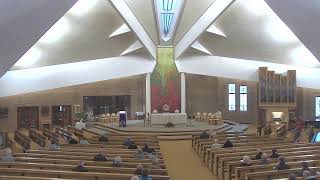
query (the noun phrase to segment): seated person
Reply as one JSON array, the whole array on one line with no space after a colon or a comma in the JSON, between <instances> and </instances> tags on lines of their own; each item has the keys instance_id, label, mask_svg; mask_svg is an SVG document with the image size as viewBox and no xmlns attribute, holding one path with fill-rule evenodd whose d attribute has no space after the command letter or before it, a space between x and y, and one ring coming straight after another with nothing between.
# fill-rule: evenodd
<instances>
[{"instance_id":1,"label":"seated person","mask_svg":"<svg viewBox=\"0 0 320 180\"><path fill-rule=\"evenodd\" d=\"M141 148L138 148L138 150L135 155L135 158L138 159L144 159L144 153Z\"/></svg>"},{"instance_id":2,"label":"seated person","mask_svg":"<svg viewBox=\"0 0 320 180\"><path fill-rule=\"evenodd\" d=\"M68 140L69 145L70 144L78 144L78 143L75 139L71 138Z\"/></svg>"},{"instance_id":3,"label":"seated person","mask_svg":"<svg viewBox=\"0 0 320 180\"><path fill-rule=\"evenodd\" d=\"M135 175L131 177L131 180L139 180L139 177Z\"/></svg>"},{"instance_id":4,"label":"seated person","mask_svg":"<svg viewBox=\"0 0 320 180\"><path fill-rule=\"evenodd\" d=\"M142 169L142 173L140 179L141 180L152 180L152 177L149 176L149 170L145 168Z\"/></svg>"},{"instance_id":5,"label":"seated person","mask_svg":"<svg viewBox=\"0 0 320 180\"><path fill-rule=\"evenodd\" d=\"M108 142L109 140L107 136L106 135L102 135L98 140L100 141L98 142Z\"/></svg>"},{"instance_id":6,"label":"seated person","mask_svg":"<svg viewBox=\"0 0 320 180\"><path fill-rule=\"evenodd\" d=\"M286 163L284 157L280 156L278 159L278 163L276 167L273 168L276 170L285 170L290 168Z\"/></svg>"},{"instance_id":7,"label":"seated person","mask_svg":"<svg viewBox=\"0 0 320 180\"><path fill-rule=\"evenodd\" d=\"M223 148L228 148L233 147L233 146L232 142L228 139L227 139L223 146Z\"/></svg>"},{"instance_id":8,"label":"seated person","mask_svg":"<svg viewBox=\"0 0 320 180\"><path fill-rule=\"evenodd\" d=\"M59 150L60 148L58 144L54 141L52 140L50 144L48 146L48 150Z\"/></svg>"},{"instance_id":9,"label":"seated person","mask_svg":"<svg viewBox=\"0 0 320 180\"><path fill-rule=\"evenodd\" d=\"M301 163L302 169L300 171L300 173L299 171L297 175L299 176L303 176L303 172L305 171L309 171L311 174L311 175L315 174L313 172L309 167L308 163L307 162L303 162Z\"/></svg>"},{"instance_id":10,"label":"seated person","mask_svg":"<svg viewBox=\"0 0 320 180\"><path fill-rule=\"evenodd\" d=\"M152 161L152 163L151 168L154 169L158 169L159 165L160 165L159 160L158 158L154 158Z\"/></svg>"},{"instance_id":11,"label":"seated person","mask_svg":"<svg viewBox=\"0 0 320 180\"><path fill-rule=\"evenodd\" d=\"M14 162L14 157L12 156L12 152L11 148L8 148L4 149L4 154L1 158L1 162Z\"/></svg>"},{"instance_id":12,"label":"seated person","mask_svg":"<svg viewBox=\"0 0 320 180\"><path fill-rule=\"evenodd\" d=\"M296 180L296 175L294 174L290 174L288 178L288 180Z\"/></svg>"},{"instance_id":13,"label":"seated person","mask_svg":"<svg viewBox=\"0 0 320 180\"><path fill-rule=\"evenodd\" d=\"M87 141L89 140L84 139L86 138L81 137L79 143L80 144L85 144L83 145L91 144Z\"/></svg>"},{"instance_id":14,"label":"seated person","mask_svg":"<svg viewBox=\"0 0 320 180\"><path fill-rule=\"evenodd\" d=\"M149 148L148 144L145 144L143 148L142 147L143 152L149 153L152 152L153 149L151 148Z\"/></svg>"},{"instance_id":15,"label":"seated person","mask_svg":"<svg viewBox=\"0 0 320 180\"><path fill-rule=\"evenodd\" d=\"M84 161L80 161L77 167L73 168L72 171L83 172L88 172L88 169L84 167Z\"/></svg>"},{"instance_id":16,"label":"seated person","mask_svg":"<svg viewBox=\"0 0 320 180\"><path fill-rule=\"evenodd\" d=\"M222 147L222 145L218 143L218 139L214 139L214 142L210 147L214 149L218 149Z\"/></svg>"},{"instance_id":17,"label":"seated person","mask_svg":"<svg viewBox=\"0 0 320 180\"><path fill-rule=\"evenodd\" d=\"M156 153L155 151L148 153L148 159L153 160L157 158Z\"/></svg>"},{"instance_id":18,"label":"seated person","mask_svg":"<svg viewBox=\"0 0 320 180\"><path fill-rule=\"evenodd\" d=\"M261 165L265 165L270 163L268 159L268 155L265 153L263 153L261 157L260 163Z\"/></svg>"},{"instance_id":19,"label":"seated person","mask_svg":"<svg viewBox=\"0 0 320 180\"><path fill-rule=\"evenodd\" d=\"M251 161L249 156L243 156L243 158L240 162L240 165L243 166L251 166L251 164L252 166Z\"/></svg>"},{"instance_id":20,"label":"seated person","mask_svg":"<svg viewBox=\"0 0 320 180\"><path fill-rule=\"evenodd\" d=\"M200 135L200 139L209 139L209 135L210 136L206 131L203 131Z\"/></svg>"},{"instance_id":21,"label":"seated person","mask_svg":"<svg viewBox=\"0 0 320 180\"><path fill-rule=\"evenodd\" d=\"M258 160L262 158L262 153L261 149L257 149L257 153L255 157L256 160Z\"/></svg>"},{"instance_id":22,"label":"seated person","mask_svg":"<svg viewBox=\"0 0 320 180\"><path fill-rule=\"evenodd\" d=\"M96 161L107 161L107 158L101 153L99 153L95 155L93 160Z\"/></svg>"},{"instance_id":23,"label":"seated person","mask_svg":"<svg viewBox=\"0 0 320 180\"><path fill-rule=\"evenodd\" d=\"M137 149L137 145L133 142L134 143L131 143L128 147L128 149Z\"/></svg>"},{"instance_id":24,"label":"seated person","mask_svg":"<svg viewBox=\"0 0 320 180\"><path fill-rule=\"evenodd\" d=\"M142 175L142 171L143 167L142 164L138 164L136 170L135 171L135 175L141 176Z\"/></svg>"},{"instance_id":25,"label":"seated person","mask_svg":"<svg viewBox=\"0 0 320 180\"><path fill-rule=\"evenodd\" d=\"M277 151L277 149L273 148L272 149L272 155L271 153L270 158L279 158L280 156Z\"/></svg>"},{"instance_id":26,"label":"seated person","mask_svg":"<svg viewBox=\"0 0 320 180\"><path fill-rule=\"evenodd\" d=\"M120 156L116 156L114 160L113 166L116 167L121 167L122 165L122 158Z\"/></svg>"},{"instance_id":27,"label":"seated person","mask_svg":"<svg viewBox=\"0 0 320 180\"><path fill-rule=\"evenodd\" d=\"M124 142L123 145L129 147L130 145L134 143L129 136Z\"/></svg>"},{"instance_id":28,"label":"seated person","mask_svg":"<svg viewBox=\"0 0 320 180\"><path fill-rule=\"evenodd\" d=\"M303 178L306 180L317 180L317 177L316 176L312 176L311 172L307 170L306 169L303 173Z\"/></svg>"}]
</instances>

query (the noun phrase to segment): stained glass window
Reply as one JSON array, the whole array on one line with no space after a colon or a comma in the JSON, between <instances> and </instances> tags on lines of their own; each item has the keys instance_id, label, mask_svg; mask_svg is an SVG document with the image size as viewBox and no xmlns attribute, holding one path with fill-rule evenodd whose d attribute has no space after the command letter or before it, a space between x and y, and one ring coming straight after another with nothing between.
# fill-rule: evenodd
<instances>
[{"instance_id":1,"label":"stained glass window","mask_svg":"<svg viewBox=\"0 0 320 180\"><path fill-rule=\"evenodd\" d=\"M240 88L240 111L247 111L247 86L245 85L241 85Z\"/></svg>"},{"instance_id":2,"label":"stained glass window","mask_svg":"<svg viewBox=\"0 0 320 180\"><path fill-rule=\"evenodd\" d=\"M228 100L228 110L231 111L235 111L236 109L235 93L236 92L235 89L235 84L229 84L228 87L228 91L229 95Z\"/></svg>"},{"instance_id":3,"label":"stained glass window","mask_svg":"<svg viewBox=\"0 0 320 180\"><path fill-rule=\"evenodd\" d=\"M316 114L315 112L316 116L316 117L320 117L320 96L316 96L315 99L315 104L316 108L315 110Z\"/></svg>"}]
</instances>

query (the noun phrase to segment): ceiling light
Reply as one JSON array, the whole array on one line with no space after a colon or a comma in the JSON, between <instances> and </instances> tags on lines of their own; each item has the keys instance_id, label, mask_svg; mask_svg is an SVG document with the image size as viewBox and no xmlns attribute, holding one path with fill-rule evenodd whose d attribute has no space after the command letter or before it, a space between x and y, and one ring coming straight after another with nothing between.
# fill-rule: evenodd
<instances>
[{"instance_id":1,"label":"ceiling light","mask_svg":"<svg viewBox=\"0 0 320 180\"><path fill-rule=\"evenodd\" d=\"M310 67L319 67L320 64L318 60L304 45L300 45L299 47L295 48L291 51L289 56L290 58L294 63L294 64L307 66Z\"/></svg>"},{"instance_id":2,"label":"ceiling light","mask_svg":"<svg viewBox=\"0 0 320 180\"><path fill-rule=\"evenodd\" d=\"M77 16L82 16L86 14L91 11L94 6L96 5L99 0L78 0L78 2L68 11L68 15L69 14Z\"/></svg>"},{"instance_id":3,"label":"ceiling light","mask_svg":"<svg viewBox=\"0 0 320 180\"><path fill-rule=\"evenodd\" d=\"M254 15L258 16L262 16L270 14L272 11L268 5L264 0L242 0L240 5L244 7L247 11Z\"/></svg>"},{"instance_id":4,"label":"ceiling light","mask_svg":"<svg viewBox=\"0 0 320 180\"><path fill-rule=\"evenodd\" d=\"M266 25L266 29L269 35L276 41L286 43L298 42L298 40L294 33L289 29L285 23L280 20L280 18L273 18L269 20L269 21Z\"/></svg>"},{"instance_id":5,"label":"ceiling light","mask_svg":"<svg viewBox=\"0 0 320 180\"><path fill-rule=\"evenodd\" d=\"M40 59L42 55L42 51L38 48L37 47L33 47L31 48L16 62L15 66L22 67L28 67L33 65Z\"/></svg>"},{"instance_id":6,"label":"ceiling light","mask_svg":"<svg viewBox=\"0 0 320 180\"><path fill-rule=\"evenodd\" d=\"M70 31L71 27L70 22L66 17L63 17L55 23L40 39L39 42L41 43L45 43L47 44L56 42L60 40Z\"/></svg>"}]
</instances>

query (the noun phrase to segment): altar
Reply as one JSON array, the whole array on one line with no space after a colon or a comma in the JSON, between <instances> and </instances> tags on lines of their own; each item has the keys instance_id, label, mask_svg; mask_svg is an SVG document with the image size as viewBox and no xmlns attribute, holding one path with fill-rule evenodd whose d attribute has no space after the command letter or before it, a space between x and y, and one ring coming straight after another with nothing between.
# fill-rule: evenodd
<instances>
[{"instance_id":1,"label":"altar","mask_svg":"<svg viewBox=\"0 0 320 180\"><path fill-rule=\"evenodd\" d=\"M188 120L187 119L187 114L185 113L152 113L151 116L151 124L154 125L163 125L169 122L173 123L174 125L179 124L187 124Z\"/></svg>"}]
</instances>

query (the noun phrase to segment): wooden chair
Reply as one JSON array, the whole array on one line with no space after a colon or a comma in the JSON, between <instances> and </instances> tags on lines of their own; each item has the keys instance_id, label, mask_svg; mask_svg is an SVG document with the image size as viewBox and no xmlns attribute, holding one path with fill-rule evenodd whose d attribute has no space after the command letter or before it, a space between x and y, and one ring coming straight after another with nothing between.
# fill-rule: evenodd
<instances>
[{"instance_id":1,"label":"wooden chair","mask_svg":"<svg viewBox=\"0 0 320 180\"><path fill-rule=\"evenodd\" d=\"M204 112L201 117L201 122L206 122L207 120L207 114L208 113Z\"/></svg>"},{"instance_id":2,"label":"wooden chair","mask_svg":"<svg viewBox=\"0 0 320 180\"><path fill-rule=\"evenodd\" d=\"M201 113L199 112L197 112L195 116L195 120L197 121L201 121Z\"/></svg>"}]
</instances>

